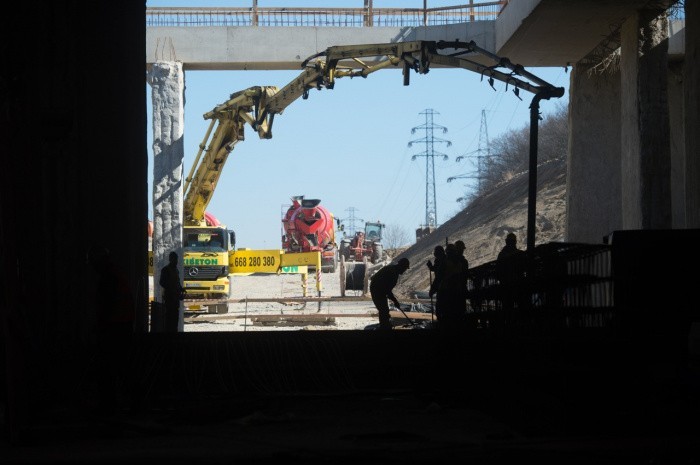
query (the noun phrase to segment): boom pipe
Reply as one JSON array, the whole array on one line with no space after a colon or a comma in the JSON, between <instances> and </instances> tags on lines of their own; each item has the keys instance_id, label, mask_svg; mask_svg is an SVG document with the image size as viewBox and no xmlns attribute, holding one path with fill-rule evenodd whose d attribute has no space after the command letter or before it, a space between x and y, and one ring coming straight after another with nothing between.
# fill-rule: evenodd
<instances>
[{"instance_id":1,"label":"boom pipe","mask_svg":"<svg viewBox=\"0 0 700 465\"><path fill-rule=\"evenodd\" d=\"M183 203L184 220L188 225L200 225L204 220L204 214L213 194L228 156L237 142L241 139L242 123L236 120L226 119L218 121L218 125L212 136L212 140L198 166L195 174L188 186Z\"/></svg>"},{"instance_id":2,"label":"boom pipe","mask_svg":"<svg viewBox=\"0 0 700 465\"><path fill-rule=\"evenodd\" d=\"M534 82L543 87L555 87L530 72L529 72L521 65L512 63L508 58L499 56L488 51L476 45L476 44L473 40L466 44L458 41L452 42L439 41L436 46L439 48L465 48L465 44L468 51L475 52L488 57L496 63L496 66L510 69L515 73L524 77Z\"/></svg>"},{"instance_id":3,"label":"boom pipe","mask_svg":"<svg viewBox=\"0 0 700 465\"><path fill-rule=\"evenodd\" d=\"M467 59L430 53L428 55L430 62L455 68L463 68L483 75L487 75L490 77L522 89L537 95L541 88L519 79L510 74L503 73L492 68L472 61Z\"/></svg>"},{"instance_id":4,"label":"boom pipe","mask_svg":"<svg viewBox=\"0 0 700 465\"><path fill-rule=\"evenodd\" d=\"M185 181L184 192L188 192L189 186L192 180L193 173L195 169L199 164L199 161L203 152L207 148L205 143L209 138L216 121L212 120L209 125L203 142L199 144L199 149L195 158L195 160Z\"/></svg>"},{"instance_id":5,"label":"boom pipe","mask_svg":"<svg viewBox=\"0 0 700 465\"><path fill-rule=\"evenodd\" d=\"M347 46L333 46L328 48L325 54L327 62L337 62L341 60L358 58L362 57L385 56L401 56L405 54L410 54L422 51L426 41L409 41L405 42L378 44L353 45Z\"/></svg>"},{"instance_id":6,"label":"boom pipe","mask_svg":"<svg viewBox=\"0 0 700 465\"><path fill-rule=\"evenodd\" d=\"M186 181L184 192L183 209L184 222L189 225L201 225L204 221L204 214L214 192L224 166L236 143L244 139L244 123L248 122L252 126L255 120L247 114L255 109L257 104L264 100L266 96L276 91L275 87L256 86L232 94L230 99L204 114L204 119L210 119L211 123L201 144L193 166ZM216 127L212 135L212 129Z\"/></svg>"},{"instance_id":7,"label":"boom pipe","mask_svg":"<svg viewBox=\"0 0 700 465\"><path fill-rule=\"evenodd\" d=\"M307 93L309 89L314 88L320 89L322 85L323 73L323 65L319 62L312 65L304 69L301 74L276 93L268 98L266 107L267 113L281 113L293 102Z\"/></svg>"}]
</instances>

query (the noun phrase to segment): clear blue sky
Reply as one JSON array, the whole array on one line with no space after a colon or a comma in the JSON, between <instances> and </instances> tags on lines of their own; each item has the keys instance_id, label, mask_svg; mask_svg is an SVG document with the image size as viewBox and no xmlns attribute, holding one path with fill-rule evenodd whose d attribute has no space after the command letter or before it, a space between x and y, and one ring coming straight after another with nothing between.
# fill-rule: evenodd
<instances>
[{"instance_id":1,"label":"clear blue sky","mask_svg":"<svg viewBox=\"0 0 700 465\"><path fill-rule=\"evenodd\" d=\"M478 150L482 109L486 112L488 136L491 141L509 130L529 126L529 106L533 94L521 92L522 101L498 81L495 92L480 75L461 69L434 69L427 75L412 73L410 86L403 86L401 71L392 69L379 71L364 79L340 79L333 90L311 91L308 99L294 101L274 122L272 139L261 141L253 130L246 126L246 140L238 143L229 158L208 210L237 233L237 246L258 249L278 249L281 244L281 220L283 208L295 194L318 199L339 218L347 219L353 208L356 219L397 225L406 231L410 243L414 243L415 229L425 222L426 200L426 160L422 156L413 161L412 156L427 150L423 143L407 144L426 135L421 129L412 134L411 129L425 124L425 109L435 110L434 124L446 127L448 133L436 132L435 137L451 141L452 145L436 144L435 150L446 154L450 159L434 158L438 224L444 223L460 209L457 199L469 192L474 182L464 178L447 182L447 177L473 173L476 167L466 159L456 163L456 157ZM281 88L301 73L296 71L187 71L185 77L185 177L189 171L208 125L201 115L228 99L231 93L257 85L272 85ZM563 98L541 102L540 109L544 115L555 110L557 105L568 101L569 75L561 68L527 68L530 72L556 86L566 87L567 92ZM258 6L305 6L362 7L363 1L283 1L259 0ZM251 1L188 1L148 0L147 6L251 6ZM423 7L423 0L394 2L375 0L374 7ZM150 159L149 175L152 179L152 128L150 90L147 85L148 134ZM458 1L428 1L428 7L463 4ZM149 217L152 218L151 198L149 194Z\"/></svg>"}]
</instances>

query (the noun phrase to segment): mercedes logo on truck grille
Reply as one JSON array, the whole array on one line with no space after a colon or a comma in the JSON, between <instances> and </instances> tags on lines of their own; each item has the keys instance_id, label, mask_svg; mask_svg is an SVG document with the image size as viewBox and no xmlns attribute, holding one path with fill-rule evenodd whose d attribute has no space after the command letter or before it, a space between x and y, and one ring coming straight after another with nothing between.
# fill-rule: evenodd
<instances>
[{"instance_id":1,"label":"mercedes logo on truck grille","mask_svg":"<svg viewBox=\"0 0 700 465\"><path fill-rule=\"evenodd\" d=\"M188 272L189 276L193 277L197 276L199 272L198 268L194 267L190 267Z\"/></svg>"}]
</instances>

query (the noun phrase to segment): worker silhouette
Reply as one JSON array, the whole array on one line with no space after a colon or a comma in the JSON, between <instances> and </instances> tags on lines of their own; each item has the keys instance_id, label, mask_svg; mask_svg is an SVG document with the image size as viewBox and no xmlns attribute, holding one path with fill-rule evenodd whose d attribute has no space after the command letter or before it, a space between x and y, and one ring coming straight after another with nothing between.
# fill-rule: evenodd
<instances>
[{"instance_id":1,"label":"worker silhouette","mask_svg":"<svg viewBox=\"0 0 700 465\"><path fill-rule=\"evenodd\" d=\"M441 279L437 291L437 296L436 312L438 320L438 327L445 329L454 329L465 326L466 320L466 305L468 270L468 262L463 253L465 246L463 241L458 241L453 244L448 244L445 249L446 253Z\"/></svg>"},{"instance_id":2,"label":"worker silhouette","mask_svg":"<svg viewBox=\"0 0 700 465\"><path fill-rule=\"evenodd\" d=\"M125 355L129 352L128 348L133 330L135 315L135 304L134 295L123 271L118 268L113 260L109 250L105 246L97 245L90 248L88 252L88 262L95 272L97 277L97 284L95 296L95 305L97 314L96 325L96 369L97 387L99 391L99 413L108 415L114 413L118 405L118 389L119 381L125 374Z\"/></svg>"},{"instance_id":3,"label":"worker silhouette","mask_svg":"<svg viewBox=\"0 0 700 465\"><path fill-rule=\"evenodd\" d=\"M434 259L434 263L430 260L427 261L426 265L432 273L436 273L444 261L445 259L445 251L444 246L438 245L434 248L433 255Z\"/></svg>"},{"instance_id":4,"label":"worker silhouette","mask_svg":"<svg viewBox=\"0 0 700 465\"><path fill-rule=\"evenodd\" d=\"M467 284L469 276L469 264L468 260L464 255L466 248L465 243L461 240L455 241L455 247L458 253L457 258L459 263L458 272L458 280L457 284L458 286L460 313L460 317L466 317L467 305L466 306L467 293Z\"/></svg>"},{"instance_id":5,"label":"worker silhouette","mask_svg":"<svg viewBox=\"0 0 700 465\"><path fill-rule=\"evenodd\" d=\"M172 250L169 255L169 263L161 269L159 284L163 289L163 301L165 308L165 332L178 332L178 326L180 314L180 301L184 299L184 291L180 279L180 274L177 266L178 262L178 254Z\"/></svg>"},{"instance_id":6,"label":"worker silhouette","mask_svg":"<svg viewBox=\"0 0 700 465\"><path fill-rule=\"evenodd\" d=\"M507 234L504 246L498 254L496 262L496 275L501 287L501 301L503 314L502 323L506 326L513 323L515 315L513 310L517 307L523 307L527 304L524 300L525 295L523 291L526 267L526 252L517 248L517 236L512 232Z\"/></svg>"},{"instance_id":7,"label":"worker silhouette","mask_svg":"<svg viewBox=\"0 0 700 465\"><path fill-rule=\"evenodd\" d=\"M393 293L393 289L398 282L399 276L405 272L409 267L409 260L406 258L401 258L397 264L390 264L383 267L371 277L370 286L370 292L373 302L379 313L379 330L392 330L388 301L391 300L394 304L396 308L400 309L400 303Z\"/></svg>"},{"instance_id":8,"label":"worker silhouette","mask_svg":"<svg viewBox=\"0 0 700 465\"><path fill-rule=\"evenodd\" d=\"M446 256L444 247L440 245L436 245L433 252L434 262L428 260L426 264L431 273L430 280L429 295L432 305L432 298L437 294L444 271L444 263ZM433 312L437 313L437 301Z\"/></svg>"}]
</instances>

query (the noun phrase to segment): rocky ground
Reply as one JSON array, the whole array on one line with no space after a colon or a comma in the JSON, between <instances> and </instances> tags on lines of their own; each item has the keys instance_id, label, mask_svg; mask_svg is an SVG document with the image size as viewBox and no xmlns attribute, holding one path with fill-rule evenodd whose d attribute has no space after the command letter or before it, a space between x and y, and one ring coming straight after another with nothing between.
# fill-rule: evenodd
<instances>
[{"instance_id":1,"label":"rocky ground","mask_svg":"<svg viewBox=\"0 0 700 465\"><path fill-rule=\"evenodd\" d=\"M185 321L185 332L209 331L333 330L372 328L377 322L376 311L370 299L348 302L333 301L306 303L290 300L304 296L301 275L266 275L234 276L232 298L237 302L230 304L229 314L188 316ZM494 260L503 244L506 234L513 232L519 237L519 247L525 248L527 219L528 173L521 173L471 204L427 237L392 258L408 257L412 266L402 277L394 292L401 301L408 304L417 292L427 292L431 278L426 263L436 245L463 240L466 245L465 255L472 267ZM540 166L538 173L536 244L563 240L565 223L566 168L564 161L553 161ZM321 297L341 297L341 274L339 269L336 273L322 273L321 278ZM396 328L430 321L430 314L409 312L405 313L393 312L392 317ZM318 296L315 277L312 272L308 278L307 296ZM357 290L348 290L346 296L359 298L363 292ZM413 308L420 312L428 309L415 304ZM265 302L259 299L278 299Z\"/></svg>"}]
</instances>

